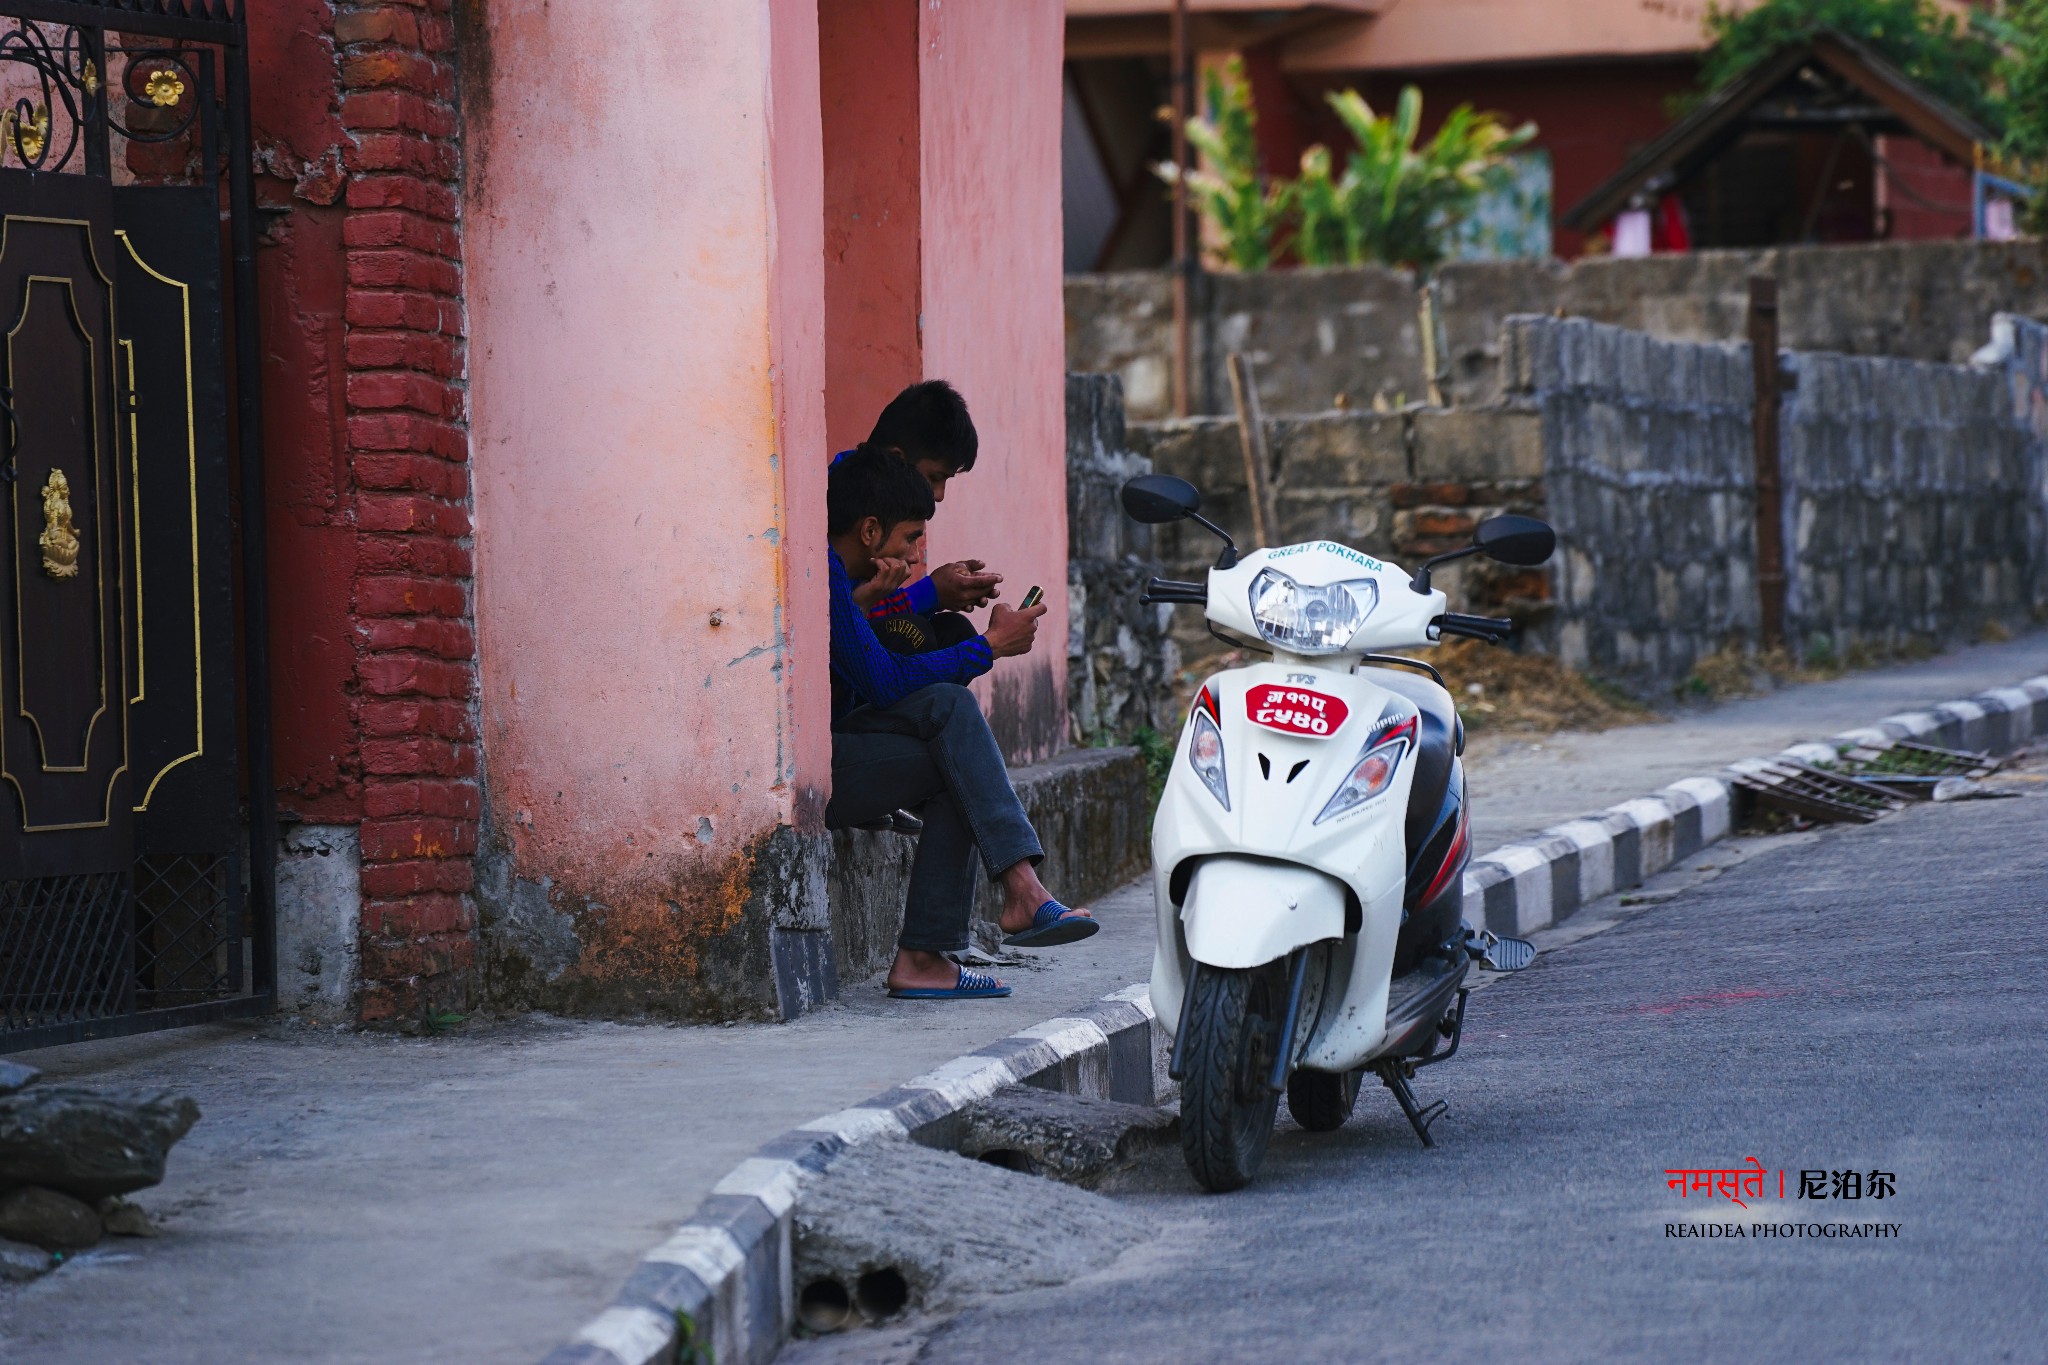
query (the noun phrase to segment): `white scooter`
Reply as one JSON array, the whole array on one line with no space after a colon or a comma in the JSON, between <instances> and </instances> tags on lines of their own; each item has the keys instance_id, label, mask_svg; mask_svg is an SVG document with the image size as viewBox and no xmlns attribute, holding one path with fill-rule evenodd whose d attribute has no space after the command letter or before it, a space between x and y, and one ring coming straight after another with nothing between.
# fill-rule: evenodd
<instances>
[{"instance_id":1,"label":"white scooter","mask_svg":"<svg viewBox=\"0 0 2048 1365\"><path fill-rule=\"evenodd\" d=\"M1152 578L1141 601L1204 605L1212 633L1234 645L1271 654L1271 660L1214 673L1195 696L1155 820L1152 843L1158 933L1150 990L1157 1019L1174 1022L1170 1074L1181 1083L1183 1152L1196 1181L1213 1192L1246 1185L1262 1161L1283 1089L1296 1122L1311 1130L1335 1130L1350 1116L1364 1072L1371 1069L1393 1094L1425 1147L1443 1102L1421 1109L1409 1084L1416 1068L1449 1059L1460 1041L1471 961L1510 971L1533 961L1534 946L1464 926L1462 880L1470 854L1459 714L1430 665L1375 651L1433 646L1447 633L1499 643L1514 631L1511 620L1449 614L1445 594L1429 585L1433 566L1475 553L1521 567L1545 563L1556 545L1551 527L1528 517L1500 516L1479 525L1473 546L1431 559L1414 573L1327 540L1240 554L1228 534L1200 514L1200 493L1183 479L1153 474L1130 480L1121 491L1126 514L1148 524L1192 519L1225 543L1205 585Z\"/></svg>"}]
</instances>

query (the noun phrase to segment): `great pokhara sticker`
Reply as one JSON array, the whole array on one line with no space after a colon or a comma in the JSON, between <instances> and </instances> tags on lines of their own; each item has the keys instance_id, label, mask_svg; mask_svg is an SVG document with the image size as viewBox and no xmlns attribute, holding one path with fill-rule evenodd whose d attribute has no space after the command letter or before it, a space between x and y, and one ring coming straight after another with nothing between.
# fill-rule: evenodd
<instances>
[{"instance_id":1,"label":"great pokhara sticker","mask_svg":"<svg viewBox=\"0 0 2048 1365\"><path fill-rule=\"evenodd\" d=\"M1326 738L1343 725L1348 715L1347 704L1338 697L1297 686L1260 685L1249 689L1246 695L1247 716L1255 724L1283 733Z\"/></svg>"}]
</instances>

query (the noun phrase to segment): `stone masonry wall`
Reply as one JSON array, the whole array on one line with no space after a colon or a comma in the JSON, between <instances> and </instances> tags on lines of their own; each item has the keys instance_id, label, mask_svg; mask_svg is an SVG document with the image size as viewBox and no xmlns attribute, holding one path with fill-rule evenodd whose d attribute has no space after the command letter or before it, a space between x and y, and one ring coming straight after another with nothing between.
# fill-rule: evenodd
<instances>
[{"instance_id":1,"label":"stone masonry wall","mask_svg":"<svg viewBox=\"0 0 2048 1365\"><path fill-rule=\"evenodd\" d=\"M1999 370L1821 354L1787 357L1799 384L1785 404L1781 439L1792 572L1788 586L1787 631L1808 650L1891 649L1913 640L1967 638L1992 620L2009 627L2025 622L2046 588L2038 545L2040 440L2019 422Z\"/></svg>"},{"instance_id":2,"label":"stone masonry wall","mask_svg":"<svg viewBox=\"0 0 2048 1365\"><path fill-rule=\"evenodd\" d=\"M1167 635L1174 608L1138 602L1147 578L1162 571L1154 553L1154 529L1131 520L1122 511L1118 492L1128 479L1152 471L1152 463L1128 447L1121 384L1113 375L1070 375L1067 379L1067 450L1069 639L1067 645L1070 738L1077 744L1125 741L1142 728L1171 731L1179 719L1162 713L1179 666L1178 650Z\"/></svg>"},{"instance_id":3,"label":"stone masonry wall","mask_svg":"<svg viewBox=\"0 0 2048 1365\"><path fill-rule=\"evenodd\" d=\"M1545 642L1574 667L1647 686L1684 677L1696 660L1731 640L1753 640L1759 623L1754 573L1754 462L1751 432L1752 382L1746 345L1669 343L1635 332L1578 321L1520 318L1507 329L1506 387L1540 411L1550 519L1560 534L1560 549L1551 566L1558 606Z\"/></svg>"},{"instance_id":4,"label":"stone masonry wall","mask_svg":"<svg viewBox=\"0 0 2048 1365\"><path fill-rule=\"evenodd\" d=\"M1448 263L1436 272L1444 333L1447 401L1466 406L1498 398L1500 325L1512 314L1562 314L1632 328L1671 340L1726 341L1744 336L1747 280L1753 273L1775 274L1780 286L1782 344L1795 349L1961 363L1984 342L1995 311L2048 318L2048 242L1897 243L1662 254L1638 259ZM1224 363L1230 350L1244 350L1255 360L1265 411L1285 415L1425 397L1416 277L1406 271L1369 267L1211 275L1198 281L1194 330L1197 413L1226 414L1234 409ZM1069 370L1119 374L1132 420L1156 420L1170 414L1171 314L1169 276L1163 271L1067 277L1066 316Z\"/></svg>"},{"instance_id":5,"label":"stone masonry wall","mask_svg":"<svg viewBox=\"0 0 2048 1365\"><path fill-rule=\"evenodd\" d=\"M1266 419L1280 544L1326 538L1408 565L1468 542L1478 521L1501 512L1544 513L1542 428L1536 410L1500 405L1468 411L1412 407L1393 413L1341 413ZM1255 548L1239 432L1234 419L1196 418L1130 425L1130 445L1160 471L1185 477L1202 489L1205 514L1231 532L1243 549ZM1533 625L1547 619L1551 582L1544 573L1467 560L1446 568L1436 580L1464 610L1505 612ZM1166 577L1200 580L1215 559L1220 542L1200 527L1182 523L1157 528L1153 539ZM1188 659L1200 659L1226 648L1207 633L1199 612L1181 608L1172 615L1172 636Z\"/></svg>"},{"instance_id":6,"label":"stone masonry wall","mask_svg":"<svg viewBox=\"0 0 2048 1365\"><path fill-rule=\"evenodd\" d=\"M1675 343L1584 321L1525 316L1504 328L1503 385L1512 397L1540 412L1550 511L1563 548L1552 569L1558 603L1548 642L1572 665L1652 690L1682 679L1698 659L1723 645L1757 643L1750 362L1747 345ZM2011 627L2041 617L2044 604L2042 533L2044 444L2014 402L2012 364L1986 369L1837 355L1786 353L1781 439L1787 557L1787 643L1797 654L1831 656L1971 638L1991 620Z\"/></svg>"},{"instance_id":7,"label":"stone masonry wall","mask_svg":"<svg viewBox=\"0 0 2048 1365\"><path fill-rule=\"evenodd\" d=\"M1439 577L1461 609L1509 613L1526 626L1530 646L1555 652L1574 666L1656 696L1687 677L1699 659L1731 644L1752 649L1760 642L1755 560L1752 370L1746 344L1674 342L1589 321L1520 316L1502 328L1500 401L1479 407L1267 418L1280 542L1328 537L1406 565L1466 542L1479 519L1508 510L1546 516L1560 532L1560 551L1547 570L1522 571L1470 560ZM1850 657L1973 638L1992 621L2009 628L2048 618L2048 328L2013 318L2014 354L1986 367L1783 351L1782 459L1788 644L1803 657ZM1249 545L1251 517L1236 422L1209 417L1130 425L1129 445L1157 469L1187 477L1205 492L1205 511ZM1197 579L1214 559L1217 543L1197 526L1159 527L1153 539L1165 575ZM1192 611L1173 618L1173 640L1190 660L1221 650Z\"/></svg>"}]
</instances>

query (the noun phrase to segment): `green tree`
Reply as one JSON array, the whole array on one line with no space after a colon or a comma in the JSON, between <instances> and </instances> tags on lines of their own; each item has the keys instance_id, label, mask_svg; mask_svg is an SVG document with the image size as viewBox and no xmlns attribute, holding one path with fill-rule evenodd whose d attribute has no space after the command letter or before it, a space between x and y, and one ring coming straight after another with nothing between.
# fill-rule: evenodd
<instances>
[{"instance_id":1,"label":"green tree","mask_svg":"<svg viewBox=\"0 0 2048 1365\"><path fill-rule=\"evenodd\" d=\"M1430 141L1417 147L1422 108L1419 89L1404 87L1391 116L1377 116L1354 89L1330 95L1328 99L1354 141L1341 175L1335 175L1332 154L1320 145L1306 151L1295 193L1301 219L1296 249L1302 260L1311 265L1358 264L1370 261L1427 269L1444 259L1454 232L1483 192L1506 179L1509 156L1536 136L1533 123L1510 130L1496 117L1462 105L1450 112Z\"/></svg>"},{"instance_id":2,"label":"green tree","mask_svg":"<svg viewBox=\"0 0 2048 1365\"><path fill-rule=\"evenodd\" d=\"M1985 17L1982 28L1999 42L2001 49L1995 72L2002 129L1997 151L2000 161L2034 186L2034 195L2023 211L2023 227L2032 234L2048 233L2048 0L2014 0L1997 15Z\"/></svg>"},{"instance_id":3,"label":"green tree","mask_svg":"<svg viewBox=\"0 0 2048 1365\"><path fill-rule=\"evenodd\" d=\"M1979 19L1966 23L1929 0L1767 0L1739 12L1712 3L1705 22L1711 44L1700 70L1700 88L1710 93L1742 75L1754 64L1824 28L1833 29L1873 49L1912 80L1960 112L1996 129L2002 122L1995 79L2001 52L1989 27Z\"/></svg>"},{"instance_id":4,"label":"green tree","mask_svg":"<svg viewBox=\"0 0 2048 1365\"><path fill-rule=\"evenodd\" d=\"M1184 169L1166 163L1156 170L1169 183L1183 176L1197 209L1221 241L1223 258L1237 271L1264 270L1285 246L1285 232L1293 201L1293 185L1286 180L1269 178L1264 171L1256 139L1256 113L1251 88L1241 58L1233 56L1220 68L1212 67L1205 73L1205 115L1190 118L1185 129L1190 144L1199 155L1199 165Z\"/></svg>"}]
</instances>

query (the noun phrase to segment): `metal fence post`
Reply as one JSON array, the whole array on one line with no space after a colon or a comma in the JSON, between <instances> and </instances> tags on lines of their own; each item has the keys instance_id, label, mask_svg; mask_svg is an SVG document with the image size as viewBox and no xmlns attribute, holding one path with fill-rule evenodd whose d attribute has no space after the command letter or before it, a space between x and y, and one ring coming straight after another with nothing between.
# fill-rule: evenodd
<instances>
[{"instance_id":1,"label":"metal fence post","mask_svg":"<svg viewBox=\"0 0 2048 1365\"><path fill-rule=\"evenodd\" d=\"M1782 495L1780 449L1781 384L1778 349L1778 298L1775 277L1753 275L1748 282L1747 334L1752 353L1754 383L1753 426L1755 469L1755 521L1756 567L1762 643L1767 650L1783 647L1786 586L1782 524Z\"/></svg>"}]
</instances>

